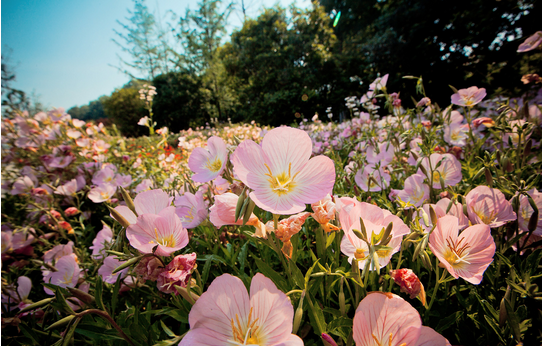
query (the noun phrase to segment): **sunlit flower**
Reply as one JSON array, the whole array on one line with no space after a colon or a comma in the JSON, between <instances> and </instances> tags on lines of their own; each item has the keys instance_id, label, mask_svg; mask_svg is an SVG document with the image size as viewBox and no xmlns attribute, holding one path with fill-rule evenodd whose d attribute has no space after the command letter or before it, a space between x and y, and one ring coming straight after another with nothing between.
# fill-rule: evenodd
<instances>
[{"instance_id":1,"label":"sunlit flower","mask_svg":"<svg viewBox=\"0 0 542 346\"><path fill-rule=\"evenodd\" d=\"M388 173L381 168L376 169L373 165L367 165L363 168L358 170L354 178L356 183L363 191L372 192L377 192L387 188L389 185L391 177Z\"/></svg>"},{"instance_id":2,"label":"sunlit flower","mask_svg":"<svg viewBox=\"0 0 542 346\"><path fill-rule=\"evenodd\" d=\"M133 200L134 206L138 216L145 214L159 214L163 210L171 205L172 198L164 191L160 189L156 189L154 190L144 191L138 194ZM137 222L137 216L126 206L118 206L114 209L119 212L129 224L134 224Z\"/></svg>"},{"instance_id":3,"label":"sunlit flower","mask_svg":"<svg viewBox=\"0 0 542 346\"><path fill-rule=\"evenodd\" d=\"M423 326L418 312L407 302L400 297L392 293L374 292L370 292L359 304L356 310L353 323L353 336L356 346L394 346L409 345L418 346L425 345L444 346L449 345L446 339L428 327Z\"/></svg>"},{"instance_id":4,"label":"sunlit flower","mask_svg":"<svg viewBox=\"0 0 542 346\"><path fill-rule=\"evenodd\" d=\"M335 173L334 162L329 158L321 155L311 158L312 150L312 141L305 131L288 127L279 127L268 132L263 139L261 146L250 140L246 140L238 146L232 157L235 172L242 182L254 190L250 193L250 197L260 208L275 214L293 214L303 211L308 203L315 203L331 192L335 181Z\"/></svg>"},{"instance_id":5,"label":"sunlit flower","mask_svg":"<svg viewBox=\"0 0 542 346\"><path fill-rule=\"evenodd\" d=\"M103 184L94 187L90 190L87 197L95 203L101 203L107 201L108 201L115 195L116 191L116 186L109 184Z\"/></svg>"},{"instance_id":6,"label":"sunlit flower","mask_svg":"<svg viewBox=\"0 0 542 346\"><path fill-rule=\"evenodd\" d=\"M191 229L196 227L207 218L209 211L207 206L203 198L203 193L199 190L195 195L189 192L184 193L184 195L176 197L174 201L174 204L176 208L176 213L185 228Z\"/></svg>"},{"instance_id":7,"label":"sunlit flower","mask_svg":"<svg viewBox=\"0 0 542 346\"><path fill-rule=\"evenodd\" d=\"M461 89L451 96L451 103L457 105L462 106L471 107L481 102L483 98L487 95L485 88L479 88L475 86L465 89Z\"/></svg>"},{"instance_id":8,"label":"sunlit flower","mask_svg":"<svg viewBox=\"0 0 542 346\"><path fill-rule=\"evenodd\" d=\"M382 77L377 77L369 86L369 90L373 91L384 90L385 90L389 75L390 74L387 74Z\"/></svg>"},{"instance_id":9,"label":"sunlit flower","mask_svg":"<svg viewBox=\"0 0 542 346\"><path fill-rule=\"evenodd\" d=\"M461 164L455 156L451 154L444 154L432 153L429 158L424 158L421 164L430 176L432 171L433 188L439 189L443 189L448 186L453 186L460 182L462 178L461 168ZM418 170L417 174L422 174L422 170ZM441 179L444 183L444 186L441 186Z\"/></svg>"},{"instance_id":10,"label":"sunlit flower","mask_svg":"<svg viewBox=\"0 0 542 346\"><path fill-rule=\"evenodd\" d=\"M220 195L216 195L214 205L209 209L210 215L210 221L215 227L219 228L225 225L242 225L243 219L241 218L235 221L235 211L239 196L230 192ZM252 213L247 222L246 225L256 226L256 231L255 235L259 237L266 238L267 236L265 225L259 220L257 216Z\"/></svg>"},{"instance_id":11,"label":"sunlit flower","mask_svg":"<svg viewBox=\"0 0 542 346\"><path fill-rule=\"evenodd\" d=\"M228 151L224 141L221 137L211 136L207 142L207 149L199 147L194 149L191 154L188 161L188 165L191 170L196 173L192 177L193 181L202 183L210 181L221 175L226 165L228 157Z\"/></svg>"},{"instance_id":12,"label":"sunlit flower","mask_svg":"<svg viewBox=\"0 0 542 346\"><path fill-rule=\"evenodd\" d=\"M404 184L404 190L391 190L396 193L396 197L400 198L404 202L409 202L417 207L421 206L423 202L429 198L429 186L424 183L425 176L419 174L415 174L406 178Z\"/></svg>"},{"instance_id":13,"label":"sunlit flower","mask_svg":"<svg viewBox=\"0 0 542 346\"><path fill-rule=\"evenodd\" d=\"M533 50L542 44L542 31L538 31L526 39L523 43L520 44L517 50L518 53L525 52L527 52Z\"/></svg>"},{"instance_id":14,"label":"sunlit flower","mask_svg":"<svg viewBox=\"0 0 542 346\"><path fill-rule=\"evenodd\" d=\"M484 224L488 225L492 228L499 227L509 222L517 219L516 213L514 212L510 203L500 190L484 186L478 186L467 194L465 198L467 207L468 216L472 224Z\"/></svg>"},{"instance_id":15,"label":"sunlit flower","mask_svg":"<svg viewBox=\"0 0 542 346\"><path fill-rule=\"evenodd\" d=\"M258 272L252 279L249 295L242 281L238 278L225 273L214 280L204 294L196 301L189 314L190 331L185 335L179 346L203 346L222 345L233 346L237 345L302 346L304 342L296 335L292 334L294 312L292 304L284 293L278 290L273 282Z\"/></svg>"},{"instance_id":16,"label":"sunlit flower","mask_svg":"<svg viewBox=\"0 0 542 346\"><path fill-rule=\"evenodd\" d=\"M437 226L431 234L429 238L429 247L433 253L446 268L451 275L456 278L460 277L473 284L479 284L486 269L492 262L496 247L492 236L490 227L483 224L475 225L467 228L459 235L458 219L453 216L447 215L437 220Z\"/></svg>"},{"instance_id":17,"label":"sunlit flower","mask_svg":"<svg viewBox=\"0 0 542 346\"><path fill-rule=\"evenodd\" d=\"M126 231L126 236L133 247L143 253L152 253L153 248L157 246L156 254L160 256L169 256L174 252L183 248L187 245L189 240L187 231L182 225L181 221L175 213L175 207L167 207L158 214L143 214L138 217L136 223L129 226Z\"/></svg>"}]
</instances>

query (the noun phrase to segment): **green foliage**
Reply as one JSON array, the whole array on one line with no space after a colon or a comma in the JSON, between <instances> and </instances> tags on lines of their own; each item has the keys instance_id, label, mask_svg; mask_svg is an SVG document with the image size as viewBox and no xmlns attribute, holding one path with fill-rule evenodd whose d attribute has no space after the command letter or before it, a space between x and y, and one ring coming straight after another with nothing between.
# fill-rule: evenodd
<instances>
[{"instance_id":1,"label":"green foliage","mask_svg":"<svg viewBox=\"0 0 542 346\"><path fill-rule=\"evenodd\" d=\"M145 134L148 130L144 127L138 125L139 118L140 119L148 114L144 107L145 106L145 102L139 98L139 89L131 88L124 88L115 90L103 104L105 113L125 136L136 136Z\"/></svg>"},{"instance_id":2,"label":"green foliage","mask_svg":"<svg viewBox=\"0 0 542 346\"><path fill-rule=\"evenodd\" d=\"M153 106L154 119L157 123L157 127L167 126L171 132L175 132L192 127L202 126L210 120L209 115L204 107L205 94L203 88L201 77L185 72L170 72L170 73L159 75L153 80L153 84L156 88L157 94L154 99Z\"/></svg>"},{"instance_id":3,"label":"green foliage","mask_svg":"<svg viewBox=\"0 0 542 346\"><path fill-rule=\"evenodd\" d=\"M298 121L300 117L311 117L317 112L323 115L326 107L333 101L334 82L338 76L331 50L336 39L331 29L330 21L320 6L310 10L302 10L292 7L289 12L279 7L268 9L256 20L250 19L245 22L241 30L232 34L231 42L227 43L221 51L226 70L232 79L232 83L239 92L239 105L234 121L249 120L275 125L292 123Z\"/></svg>"}]
</instances>

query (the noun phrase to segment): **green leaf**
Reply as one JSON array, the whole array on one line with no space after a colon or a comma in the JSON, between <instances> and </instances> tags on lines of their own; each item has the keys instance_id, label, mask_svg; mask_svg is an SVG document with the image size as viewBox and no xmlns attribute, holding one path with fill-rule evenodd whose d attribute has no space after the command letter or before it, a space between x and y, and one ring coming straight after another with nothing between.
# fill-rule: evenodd
<instances>
[{"instance_id":1,"label":"green leaf","mask_svg":"<svg viewBox=\"0 0 542 346\"><path fill-rule=\"evenodd\" d=\"M247 257L248 251L248 246L249 242L246 242L242 247L240 252L238 256L239 266L240 266L239 270L240 272L244 272L245 265Z\"/></svg>"},{"instance_id":2,"label":"green leaf","mask_svg":"<svg viewBox=\"0 0 542 346\"><path fill-rule=\"evenodd\" d=\"M309 269L306 273L305 276L305 284L304 288L307 289L309 280L310 280L310 277L314 269L319 263L319 258L318 260L314 262L314 263Z\"/></svg>"},{"instance_id":3,"label":"green leaf","mask_svg":"<svg viewBox=\"0 0 542 346\"><path fill-rule=\"evenodd\" d=\"M317 334L320 335L325 332L326 332L327 328L324 316L323 315L323 311L320 307L313 304L313 300L309 291L306 291L305 297L309 305L309 309L308 310L311 323Z\"/></svg>"},{"instance_id":4,"label":"green leaf","mask_svg":"<svg viewBox=\"0 0 542 346\"><path fill-rule=\"evenodd\" d=\"M456 311L456 312L443 319L440 320L435 330L436 331L441 334L453 324L461 318L464 312L462 311Z\"/></svg>"},{"instance_id":5,"label":"green leaf","mask_svg":"<svg viewBox=\"0 0 542 346\"><path fill-rule=\"evenodd\" d=\"M176 337L178 336L174 333L166 326L162 320L160 320L160 323L165 333L170 337Z\"/></svg>"},{"instance_id":6,"label":"green leaf","mask_svg":"<svg viewBox=\"0 0 542 346\"><path fill-rule=\"evenodd\" d=\"M515 338L518 343L521 342L521 334L519 324L519 320L516 313L515 312L510 303L506 298L505 300L505 305L507 313L507 320L511 328L513 334Z\"/></svg>"},{"instance_id":7,"label":"green leaf","mask_svg":"<svg viewBox=\"0 0 542 346\"><path fill-rule=\"evenodd\" d=\"M68 329L64 337L64 340L62 344L63 346L67 346L70 345L71 341L71 340L78 325L81 319L81 317L77 317L71 324Z\"/></svg>"},{"instance_id":8,"label":"green leaf","mask_svg":"<svg viewBox=\"0 0 542 346\"><path fill-rule=\"evenodd\" d=\"M103 296L102 298L103 290L103 283L102 279L100 275L97 275L96 279L95 296L95 301L98 308L104 311L106 311L105 307L103 303Z\"/></svg>"},{"instance_id":9,"label":"green leaf","mask_svg":"<svg viewBox=\"0 0 542 346\"><path fill-rule=\"evenodd\" d=\"M113 317L115 314L116 305L118 300L118 294L120 287L120 286L122 279L121 275L118 275L116 283L114 285L113 292L111 300L111 312Z\"/></svg>"},{"instance_id":10,"label":"green leaf","mask_svg":"<svg viewBox=\"0 0 542 346\"><path fill-rule=\"evenodd\" d=\"M276 284L278 288L284 292L288 292L289 288L286 281L284 280L283 276L279 274L275 271L267 264L260 259L256 257L254 257L254 261L255 261L258 268L265 276L269 278Z\"/></svg>"},{"instance_id":11,"label":"green leaf","mask_svg":"<svg viewBox=\"0 0 542 346\"><path fill-rule=\"evenodd\" d=\"M502 334L501 330L496 321L489 316L488 315L484 315L484 318L488 324L493 330L498 337L502 344L505 345L507 344L503 338L501 334Z\"/></svg>"},{"instance_id":12,"label":"green leaf","mask_svg":"<svg viewBox=\"0 0 542 346\"><path fill-rule=\"evenodd\" d=\"M290 258L289 260L288 258L288 265L292 274L294 281L298 287L302 289L305 288L305 279L302 273L294 261Z\"/></svg>"}]
</instances>

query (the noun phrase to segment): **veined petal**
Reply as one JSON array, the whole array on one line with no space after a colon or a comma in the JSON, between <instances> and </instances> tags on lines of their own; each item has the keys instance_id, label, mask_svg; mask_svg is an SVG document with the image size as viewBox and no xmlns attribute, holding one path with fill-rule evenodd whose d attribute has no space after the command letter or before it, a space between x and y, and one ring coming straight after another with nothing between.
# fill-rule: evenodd
<instances>
[{"instance_id":1,"label":"veined petal","mask_svg":"<svg viewBox=\"0 0 542 346\"><path fill-rule=\"evenodd\" d=\"M296 195L297 198L301 199L306 203L314 203L319 201L332 191L335 181L335 171L334 162L329 158L325 156L318 156L309 160L299 173L295 180L296 186L292 192Z\"/></svg>"},{"instance_id":2,"label":"veined petal","mask_svg":"<svg viewBox=\"0 0 542 346\"><path fill-rule=\"evenodd\" d=\"M421 320L417 311L407 302L398 296L390 293L374 292L370 292L359 304L354 318L353 335L354 340L357 346L375 345L375 339L383 345L396 346L403 344L410 345L415 345L421 333ZM388 344L391 336L392 342Z\"/></svg>"},{"instance_id":3,"label":"veined petal","mask_svg":"<svg viewBox=\"0 0 542 346\"><path fill-rule=\"evenodd\" d=\"M278 289L273 282L262 274L258 273L252 279L250 291L250 304L253 309L252 320L257 319L256 325L259 326L260 335L266 339L260 341L270 345L274 345L283 342L290 337L292 331L294 311L291 303L285 294Z\"/></svg>"},{"instance_id":4,"label":"veined petal","mask_svg":"<svg viewBox=\"0 0 542 346\"><path fill-rule=\"evenodd\" d=\"M268 172L269 173L265 166L265 155L261 147L251 140L245 140L237 147L231 158L234 168L235 173L243 183L252 188L250 185L248 176L253 175L257 177L256 180L264 178Z\"/></svg>"},{"instance_id":5,"label":"veined petal","mask_svg":"<svg viewBox=\"0 0 542 346\"><path fill-rule=\"evenodd\" d=\"M306 132L302 130L288 127L279 127L268 132L264 137L262 141L262 148L267 157L266 163L268 164L273 174L277 174L288 169L291 164L291 172L297 172L301 170L303 166L309 159L312 153L312 141Z\"/></svg>"},{"instance_id":6,"label":"veined petal","mask_svg":"<svg viewBox=\"0 0 542 346\"><path fill-rule=\"evenodd\" d=\"M248 293L242 281L238 278L228 274L224 274L214 280L206 291L196 302L192 308L189 315L189 320L190 326L193 331L208 329L213 331L221 335L223 343L233 338L232 321L236 321L238 317L242 325L247 323L248 317L250 310L250 302ZM205 332L210 337L214 337L211 333Z\"/></svg>"},{"instance_id":7,"label":"veined petal","mask_svg":"<svg viewBox=\"0 0 542 346\"><path fill-rule=\"evenodd\" d=\"M162 210L171 205L171 201L169 195L164 191L160 189L151 190L142 192L137 195L134 200L134 204L138 215L147 214L159 214Z\"/></svg>"}]
</instances>

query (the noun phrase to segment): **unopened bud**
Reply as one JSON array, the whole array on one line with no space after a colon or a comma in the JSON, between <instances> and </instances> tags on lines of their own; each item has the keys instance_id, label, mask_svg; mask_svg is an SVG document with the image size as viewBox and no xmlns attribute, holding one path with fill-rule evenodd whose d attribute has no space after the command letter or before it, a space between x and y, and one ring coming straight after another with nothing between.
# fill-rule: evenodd
<instances>
[{"instance_id":1,"label":"unopened bud","mask_svg":"<svg viewBox=\"0 0 542 346\"><path fill-rule=\"evenodd\" d=\"M296 334L300 326L301 321L303 314L303 302L305 295L305 290L303 290L300 298L298 306L295 313L293 324L293 328L292 330L293 334Z\"/></svg>"},{"instance_id":2,"label":"unopened bud","mask_svg":"<svg viewBox=\"0 0 542 346\"><path fill-rule=\"evenodd\" d=\"M323 342L325 346L337 346L337 344L330 335L326 334L327 333L322 333L321 337Z\"/></svg>"},{"instance_id":3,"label":"unopened bud","mask_svg":"<svg viewBox=\"0 0 542 346\"><path fill-rule=\"evenodd\" d=\"M106 205L110 212L111 217L112 217L121 224L122 227L127 228L131 225L130 224L116 209L109 207L111 206Z\"/></svg>"},{"instance_id":4,"label":"unopened bud","mask_svg":"<svg viewBox=\"0 0 542 346\"><path fill-rule=\"evenodd\" d=\"M138 214L136 211L135 205L131 197L127 191L121 186L120 187L121 195L123 196L123 200L124 200L127 206L136 216L137 218Z\"/></svg>"}]
</instances>

